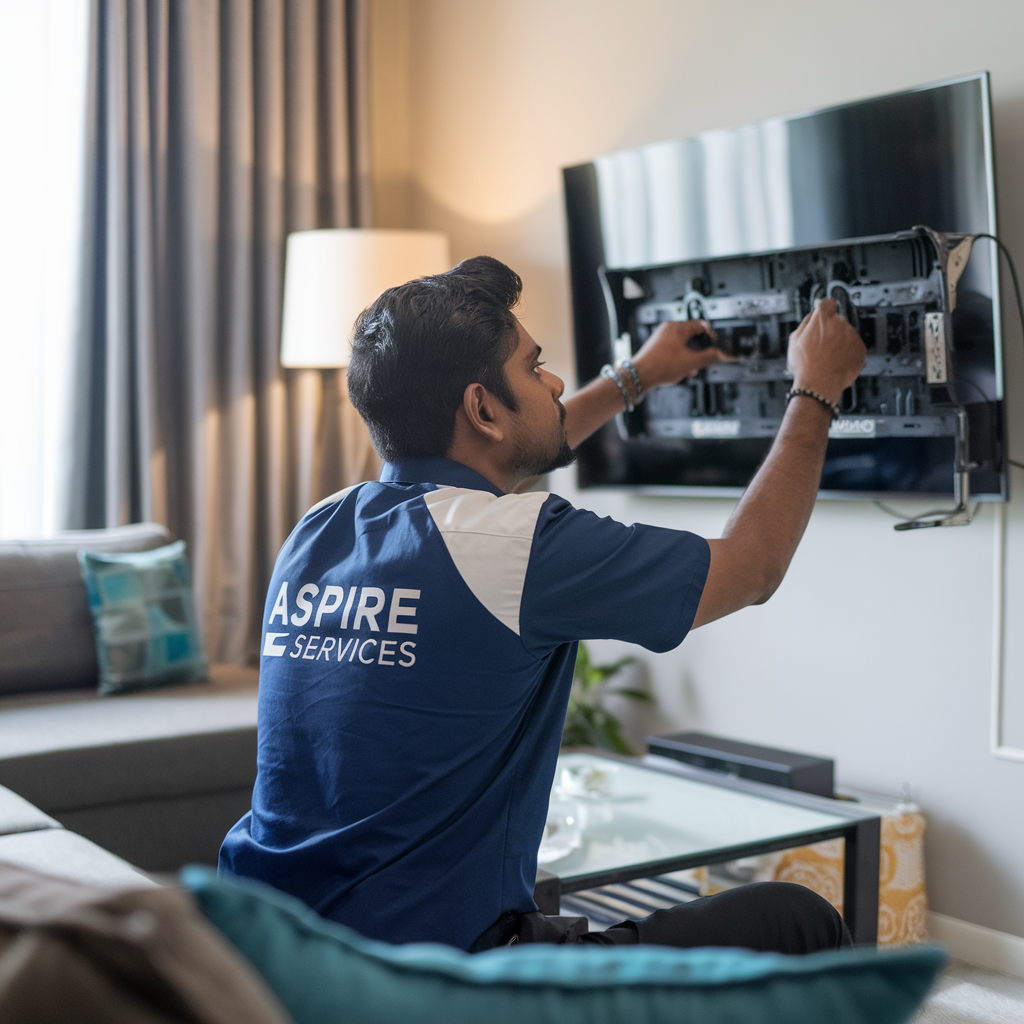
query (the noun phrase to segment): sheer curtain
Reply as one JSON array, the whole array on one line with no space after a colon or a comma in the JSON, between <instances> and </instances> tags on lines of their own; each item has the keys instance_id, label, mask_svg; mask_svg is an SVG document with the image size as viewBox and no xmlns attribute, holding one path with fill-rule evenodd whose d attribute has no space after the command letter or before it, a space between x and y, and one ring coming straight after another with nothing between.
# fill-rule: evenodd
<instances>
[{"instance_id":1,"label":"sheer curtain","mask_svg":"<svg viewBox=\"0 0 1024 1024\"><path fill-rule=\"evenodd\" d=\"M21 537L49 533L66 525L71 448L71 384L78 311L84 169L84 143L90 0L0 0L0 537Z\"/></svg>"},{"instance_id":2,"label":"sheer curtain","mask_svg":"<svg viewBox=\"0 0 1024 1024\"><path fill-rule=\"evenodd\" d=\"M332 490L375 474L375 461L364 426L348 404L342 374L281 370L278 358L284 239L294 229L367 225L369 204L365 128L365 0L94 0L86 234L86 281L76 391L70 525L97 527L155 518L188 542L210 660L242 662L254 656L267 583L280 543L307 507Z\"/></svg>"}]
</instances>

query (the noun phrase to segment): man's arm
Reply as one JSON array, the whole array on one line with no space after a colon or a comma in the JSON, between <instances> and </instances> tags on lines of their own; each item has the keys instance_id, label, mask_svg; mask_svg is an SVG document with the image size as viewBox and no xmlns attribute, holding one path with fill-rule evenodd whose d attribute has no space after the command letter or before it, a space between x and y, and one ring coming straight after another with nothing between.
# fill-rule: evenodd
<instances>
[{"instance_id":1,"label":"man's arm","mask_svg":"<svg viewBox=\"0 0 1024 1024\"><path fill-rule=\"evenodd\" d=\"M700 369L728 358L719 349L712 347L696 351L690 349L687 344L692 338L705 333L715 336L707 321L663 322L632 359L645 393L656 386L674 384L696 374ZM614 382L599 376L563 403L566 410L565 428L569 446L574 448L624 408L623 396ZM632 380L623 374L623 381L632 395L634 390Z\"/></svg>"},{"instance_id":2,"label":"man's arm","mask_svg":"<svg viewBox=\"0 0 1024 1024\"><path fill-rule=\"evenodd\" d=\"M765 603L781 583L810 517L820 481L831 419L828 408L811 397L796 397L791 400L771 450L732 514L721 539L710 541L711 559L707 580L693 625L700 626L751 604ZM837 314L835 303L828 299L790 336L789 363L794 375L794 387L811 390L835 403L862 369L866 351L856 331Z\"/></svg>"},{"instance_id":3,"label":"man's arm","mask_svg":"<svg viewBox=\"0 0 1024 1024\"><path fill-rule=\"evenodd\" d=\"M709 541L712 562L693 626L700 626L749 605L766 602L781 583L813 510L826 450L830 412L814 398L797 397L790 402L772 448L730 518L722 538ZM834 301L825 300L790 337L788 357L796 388L812 390L835 404L863 367L866 351L858 333L838 314ZM702 367L728 359L718 348L691 351L686 343L700 333L714 334L705 321L663 323L633 359L645 390L691 377ZM622 396L614 382L600 377L565 402L567 438L573 448L624 408Z\"/></svg>"}]
</instances>

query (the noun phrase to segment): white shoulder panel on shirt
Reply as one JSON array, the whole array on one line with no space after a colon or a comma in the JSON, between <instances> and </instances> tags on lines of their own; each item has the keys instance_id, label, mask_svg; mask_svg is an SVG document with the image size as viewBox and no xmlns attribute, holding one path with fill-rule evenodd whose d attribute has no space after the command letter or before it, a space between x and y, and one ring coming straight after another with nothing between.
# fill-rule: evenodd
<instances>
[{"instance_id":1,"label":"white shoulder panel on shirt","mask_svg":"<svg viewBox=\"0 0 1024 1024\"><path fill-rule=\"evenodd\" d=\"M426 493L424 500L461 576L477 599L500 621L519 636L520 607L536 524L542 506L549 496L548 492L531 492L498 496L486 491L440 486L436 490Z\"/></svg>"}]
</instances>

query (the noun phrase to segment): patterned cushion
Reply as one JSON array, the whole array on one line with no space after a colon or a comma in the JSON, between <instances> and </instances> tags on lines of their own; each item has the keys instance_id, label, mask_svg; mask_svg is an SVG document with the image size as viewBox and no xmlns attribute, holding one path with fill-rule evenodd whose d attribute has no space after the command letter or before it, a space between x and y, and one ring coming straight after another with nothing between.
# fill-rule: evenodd
<instances>
[{"instance_id":1,"label":"patterned cushion","mask_svg":"<svg viewBox=\"0 0 1024 1024\"><path fill-rule=\"evenodd\" d=\"M860 793L857 798L860 806L881 815L878 946L897 946L924 942L927 937L928 900L925 881L923 839L926 826L925 816L908 802ZM805 885L830 902L839 913L843 912L844 840L836 839L743 860L733 865L725 864L695 869L701 895L709 895L750 881L786 881Z\"/></svg>"},{"instance_id":2,"label":"patterned cushion","mask_svg":"<svg viewBox=\"0 0 1024 1024\"><path fill-rule=\"evenodd\" d=\"M165 526L146 522L108 529L66 531L44 538L0 540L0 696L77 688L96 690L99 675L93 626L76 552L83 550L105 553L150 550L167 544L172 540Z\"/></svg>"},{"instance_id":3,"label":"patterned cushion","mask_svg":"<svg viewBox=\"0 0 1024 1024\"><path fill-rule=\"evenodd\" d=\"M196 631L190 573L183 540L148 552L114 554L78 553L94 624L100 672L100 693L108 694L203 679L206 675L206 662Z\"/></svg>"}]
</instances>

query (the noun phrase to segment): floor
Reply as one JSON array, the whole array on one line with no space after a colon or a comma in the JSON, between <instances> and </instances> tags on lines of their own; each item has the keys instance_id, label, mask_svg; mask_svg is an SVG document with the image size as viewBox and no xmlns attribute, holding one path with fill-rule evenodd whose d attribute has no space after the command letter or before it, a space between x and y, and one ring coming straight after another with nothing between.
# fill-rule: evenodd
<instances>
[{"instance_id":1,"label":"floor","mask_svg":"<svg viewBox=\"0 0 1024 1024\"><path fill-rule=\"evenodd\" d=\"M912 1024L1024 1024L1024 980L984 970L960 961L953 961L944 973L937 990L913 1019Z\"/></svg>"}]
</instances>

